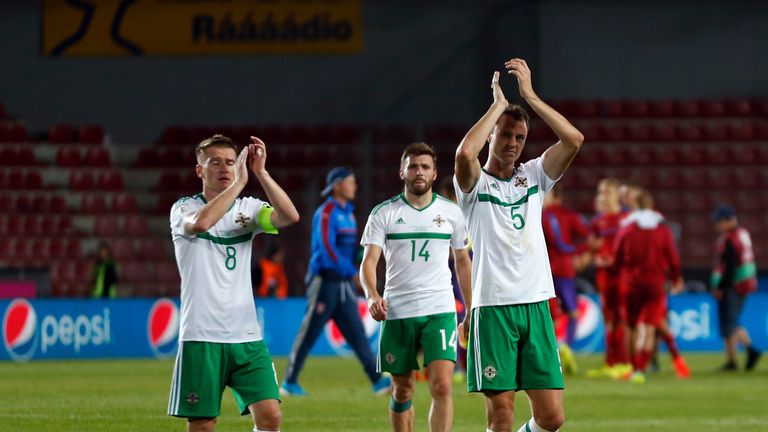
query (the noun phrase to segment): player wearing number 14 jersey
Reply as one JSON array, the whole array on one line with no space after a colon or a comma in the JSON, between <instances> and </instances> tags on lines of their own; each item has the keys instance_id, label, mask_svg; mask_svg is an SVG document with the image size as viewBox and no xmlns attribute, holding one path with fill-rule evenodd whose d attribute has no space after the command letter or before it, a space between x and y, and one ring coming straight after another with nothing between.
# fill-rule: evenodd
<instances>
[{"instance_id":1,"label":"player wearing number 14 jersey","mask_svg":"<svg viewBox=\"0 0 768 432\"><path fill-rule=\"evenodd\" d=\"M393 377L393 393L390 403L390 417L394 431L414 431L414 413L411 402L415 383L414 371L419 369L417 358L418 350L423 348L425 365L428 371L432 405L429 418L429 430L433 432L451 430L453 414L451 391L457 341L456 309L448 260L452 249L454 254L458 279L466 299L470 298L471 263L468 253L468 241L463 215L456 204L432 192L432 184L436 177L434 151L425 143L415 143L406 148L401 159L400 175L405 184L404 192L374 208L369 216L361 242L365 249L361 272L361 280L369 301L369 310L374 320L383 321L380 340L378 366L380 370L390 372ZM386 262L386 279L383 299L377 291L376 268L383 250Z\"/></svg>"}]
</instances>

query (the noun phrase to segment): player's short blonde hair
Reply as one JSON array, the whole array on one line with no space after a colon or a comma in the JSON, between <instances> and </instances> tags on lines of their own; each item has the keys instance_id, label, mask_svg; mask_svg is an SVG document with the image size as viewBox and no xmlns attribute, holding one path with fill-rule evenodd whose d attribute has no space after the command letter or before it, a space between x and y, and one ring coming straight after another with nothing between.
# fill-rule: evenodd
<instances>
[{"instance_id":1,"label":"player's short blonde hair","mask_svg":"<svg viewBox=\"0 0 768 432\"><path fill-rule=\"evenodd\" d=\"M207 148L214 147L219 147L232 148L237 154L237 147L233 141L229 138L220 134L216 134L202 141L197 145L195 149L195 153L198 163L200 163L204 153Z\"/></svg>"}]
</instances>

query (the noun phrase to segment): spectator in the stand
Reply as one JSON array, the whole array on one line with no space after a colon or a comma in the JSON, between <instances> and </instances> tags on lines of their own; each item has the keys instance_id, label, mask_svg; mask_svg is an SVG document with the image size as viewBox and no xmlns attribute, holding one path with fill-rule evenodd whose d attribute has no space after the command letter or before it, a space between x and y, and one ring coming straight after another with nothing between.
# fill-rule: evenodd
<instances>
[{"instance_id":1,"label":"spectator in the stand","mask_svg":"<svg viewBox=\"0 0 768 432\"><path fill-rule=\"evenodd\" d=\"M726 363L721 367L722 371L737 371L736 356L738 343L745 347L747 354L745 369L752 370L756 365L761 353L753 346L748 331L738 323L747 295L757 290L756 269L751 239L748 231L739 225L735 212L731 206L720 206L713 215L713 220L720 235L717 241L717 251L716 266L712 275L711 286L718 305L720 332L725 342L726 354Z\"/></svg>"},{"instance_id":2,"label":"spectator in the stand","mask_svg":"<svg viewBox=\"0 0 768 432\"><path fill-rule=\"evenodd\" d=\"M92 298L115 298L117 295L117 288L118 276L115 261L112 254L110 245L106 242L100 242L97 253L97 258L92 273Z\"/></svg>"},{"instance_id":3,"label":"spectator in the stand","mask_svg":"<svg viewBox=\"0 0 768 432\"><path fill-rule=\"evenodd\" d=\"M285 250L276 244L272 244L269 248L267 255L259 259L259 264L261 279L257 294L260 297L276 297L281 299L288 297L288 284L283 265L285 256Z\"/></svg>"}]
</instances>

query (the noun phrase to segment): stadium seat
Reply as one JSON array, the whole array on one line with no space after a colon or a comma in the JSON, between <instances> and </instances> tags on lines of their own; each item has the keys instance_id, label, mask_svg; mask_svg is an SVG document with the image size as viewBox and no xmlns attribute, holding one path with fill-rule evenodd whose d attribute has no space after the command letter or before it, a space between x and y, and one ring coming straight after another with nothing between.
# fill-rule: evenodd
<instances>
[{"instance_id":1,"label":"stadium seat","mask_svg":"<svg viewBox=\"0 0 768 432\"><path fill-rule=\"evenodd\" d=\"M657 142L661 142L666 143L675 141L677 137L675 127L669 124L656 124L651 127L651 140Z\"/></svg>"},{"instance_id":2,"label":"stadium seat","mask_svg":"<svg viewBox=\"0 0 768 432\"><path fill-rule=\"evenodd\" d=\"M748 99L739 99L737 100L729 100L725 102L726 115L733 117L748 117L752 115L754 111L753 109L752 102Z\"/></svg>"},{"instance_id":3,"label":"stadium seat","mask_svg":"<svg viewBox=\"0 0 768 432\"><path fill-rule=\"evenodd\" d=\"M160 149L157 162L158 162L157 166L166 167L180 167L185 166L183 162L183 157L181 148L176 147L167 147Z\"/></svg>"},{"instance_id":4,"label":"stadium seat","mask_svg":"<svg viewBox=\"0 0 768 432\"><path fill-rule=\"evenodd\" d=\"M755 131L751 123L739 123L737 124L731 124L727 125L728 131L728 136L730 140L741 141L750 141L754 139L755 135Z\"/></svg>"},{"instance_id":5,"label":"stadium seat","mask_svg":"<svg viewBox=\"0 0 768 432\"><path fill-rule=\"evenodd\" d=\"M57 234L62 235L75 234L76 231L72 217L68 215L59 215L53 222L57 228Z\"/></svg>"},{"instance_id":6,"label":"stadium seat","mask_svg":"<svg viewBox=\"0 0 768 432\"><path fill-rule=\"evenodd\" d=\"M81 153L79 149L75 147L63 147L59 148L56 154L56 164L61 167L80 167L84 165L83 159Z\"/></svg>"},{"instance_id":7,"label":"stadium seat","mask_svg":"<svg viewBox=\"0 0 768 432\"><path fill-rule=\"evenodd\" d=\"M155 191L178 191L180 187L181 182L178 174L174 172L163 172L160 176L159 180L155 187Z\"/></svg>"},{"instance_id":8,"label":"stadium seat","mask_svg":"<svg viewBox=\"0 0 768 432\"><path fill-rule=\"evenodd\" d=\"M15 241L11 238L3 236L4 237L0 237L0 259L4 260L8 260L10 258L14 255L15 245Z\"/></svg>"},{"instance_id":9,"label":"stadium seat","mask_svg":"<svg viewBox=\"0 0 768 432\"><path fill-rule=\"evenodd\" d=\"M0 165L5 166L18 166L18 153L14 147L8 146L4 146L0 151Z\"/></svg>"},{"instance_id":10,"label":"stadium seat","mask_svg":"<svg viewBox=\"0 0 768 432\"><path fill-rule=\"evenodd\" d=\"M716 99L714 100L707 100L700 103L701 112L704 116L711 117L722 117L726 115L725 101Z\"/></svg>"},{"instance_id":11,"label":"stadium seat","mask_svg":"<svg viewBox=\"0 0 768 432\"><path fill-rule=\"evenodd\" d=\"M695 146L687 146L680 149L680 162L686 165L691 166L700 166L706 164L706 154L704 150L701 146L697 145Z\"/></svg>"},{"instance_id":12,"label":"stadium seat","mask_svg":"<svg viewBox=\"0 0 768 432\"><path fill-rule=\"evenodd\" d=\"M84 144L101 145L104 140L104 131L102 127L97 125L89 125L85 126L81 126L78 131L78 143Z\"/></svg>"},{"instance_id":13,"label":"stadium seat","mask_svg":"<svg viewBox=\"0 0 768 432\"><path fill-rule=\"evenodd\" d=\"M87 150L86 155L86 162L87 166L92 167L97 167L104 168L112 166L111 158L109 152L105 149L101 147L92 147Z\"/></svg>"},{"instance_id":14,"label":"stadium seat","mask_svg":"<svg viewBox=\"0 0 768 432\"><path fill-rule=\"evenodd\" d=\"M95 235L103 237L108 237L120 235L122 232L121 220L112 216L99 216L94 219L94 225L93 227Z\"/></svg>"},{"instance_id":15,"label":"stadium seat","mask_svg":"<svg viewBox=\"0 0 768 432\"><path fill-rule=\"evenodd\" d=\"M33 197L31 201L31 205L32 211L36 214L46 214L51 212L51 205L50 198L46 195L42 194L38 194Z\"/></svg>"},{"instance_id":16,"label":"stadium seat","mask_svg":"<svg viewBox=\"0 0 768 432\"><path fill-rule=\"evenodd\" d=\"M155 279L152 265L148 262L135 260L126 260L119 263L118 273L120 276L121 280L130 283L141 283L150 281Z\"/></svg>"},{"instance_id":17,"label":"stadium seat","mask_svg":"<svg viewBox=\"0 0 768 432\"><path fill-rule=\"evenodd\" d=\"M112 201L112 208L113 212L120 214L133 214L138 213L138 205L135 196L131 194L127 193L118 193L113 196Z\"/></svg>"},{"instance_id":18,"label":"stadium seat","mask_svg":"<svg viewBox=\"0 0 768 432\"><path fill-rule=\"evenodd\" d=\"M150 235L150 231L148 222L143 215L134 215L125 218L124 225L124 231L126 235L141 237Z\"/></svg>"},{"instance_id":19,"label":"stadium seat","mask_svg":"<svg viewBox=\"0 0 768 432\"><path fill-rule=\"evenodd\" d=\"M178 145L186 143L186 132L184 128L180 126L170 126L165 128L162 132L161 137L158 139L158 143L165 145Z\"/></svg>"},{"instance_id":20,"label":"stadium seat","mask_svg":"<svg viewBox=\"0 0 768 432\"><path fill-rule=\"evenodd\" d=\"M602 105L601 112L602 116L612 118L619 118L627 116L624 110L625 106L624 101L618 100L613 100L609 101L605 101Z\"/></svg>"},{"instance_id":21,"label":"stadium seat","mask_svg":"<svg viewBox=\"0 0 768 432\"><path fill-rule=\"evenodd\" d=\"M373 142L379 144L394 144L398 146L402 146L406 143L414 142L417 138L415 128L407 125L387 125L385 126L378 126L373 129Z\"/></svg>"},{"instance_id":22,"label":"stadium seat","mask_svg":"<svg viewBox=\"0 0 768 432\"><path fill-rule=\"evenodd\" d=\"M57 236L50 238L49 249L50 257L55 260L57 259L61 259L66 257L65 250L65 240Z\"/></svg>"},{"instance_id":23,"label":"stadium seat","mask_svg":"<svg viewBox=\"0 0 768 432\"><path fill-rule=\"evenodd\" d=\"M24 223L23 232L25 236L39 236L44 234L44 230L49 229L48 227L44 226L41 217L33 215L27 215L24 219Z\"/></svg>"},{"instance_id":24,"label":"stadium seat","mask_svg":"<svg viewBox=\"0 0 768 432\"><path fill-rule=\"evenodd\" d=\"M674 101L668 100L655 100L649 102L650 113L649 114L650 117L663 118L668 118L676 116L675 109L675 105Z\"/></svg>"},{"instance_id":25,"label":"stadium seat","mask_svg":"<svg viewBox=\"0 0 768 432\"><path fill-rule=\"evenodd\" d=\"M624 101L624 110L626 117L633 118L642 118L647 117L651 115L650 106L648 101L642 100L631 100L629 101Z\"/></svg>"},{"instance_id":26,"label":"stadium seat","mask_svg":"<svg viewBox=\"0 0 768 432\"><path fill-rule=\"evenodd\" d=\"M58 195L51 195L49 204L51 213L57 214L66 213L68 212L68 208L66 200L62 196Z\"/></svg>"},{"instance_id":27,"label":"stadium seat","mask_svg":"<svg viewBox=\"0 0 768 432\"><path fill-rule=\"evenodd\" d=\"M25 143L29 142L28 132L26 127L24 125L17 123L13 123L7 130L7 137L6 135L7 142L14 143Z\"/></svg>"},{"instance_id":28,"label":"stadium seat","mask_svg":"<svg viewBox=\"0 0 768 432\"><path fill-rule=\"evenodd\" d=\"M156 277L159 282L180 282L177 264L167 261L156 262L155 271Z\"/></svg>"},{"instance_id":29,"label":"stadium seat","mask_svg":"<svg viewBox=\"0 0 768 432\"><path fill-rule=\"evenodd\" d=\"M113 255L116 260L134 259L136 256L133 238L118 238L110 241L110 247Z\"/></svg>"},{"instance_id":30,"label":"stadium seat","mask_svg":"<svg viewBox=\"0 0 768 432\"><path fill-rule=\"evenodd\" d=\"M641 166L646 166L650 165L655 164L651 150L648 146L644 145L632 145L628 150L627 156L629 163L634 165Z\"/></svg>"},{"instance_id":31,"label":"stadium seat","mask_svg":"<svg viewBox=\"0 0 768 432\"><path fill-rule=\"evenodd\" d=\"M74 133L73 129L71 125L63 124L54 124L49 127L48 136L48 141L53 144L70 144L74 142Z\"/></svg>"},{"instance_id":32,"label":"stadium seat","mask_svg":"<svg viewBox=\"0 0 768 432\"><path fill-rule=\"evenodd\" d=\"M94 190L95 186L95 180L92 172L88 171L72 171L70 175L69 182L69 188L74 191L90 191Z\"/></svg>"},{"instance_id":33,"label":"stadium seat","mask_svg":"<svg viewBox=\"0 0 768 432\"><path fill-rule=\"evenodd\" d=\"M32 196L26 193L21 193L15 196L13 209L15 212L24 213L30 213L34 212L32 202Z\"/></svg>"},{"instance_id":34,"label":"stadium seat","mask_svg":"<svg viewBox=\"0 0 768 432\"><path fill-rule=\"evenodd\" d=\"M80 240L76 238L70 238L66 244L66 251L67 257L73 258L82 257L82 246Z\"/></svg>"},{"instance_id":35,"label":"stadium seat","mask_svg":"<svg viewBox=\"0 0 768 432\"><path fill-rule=\"evenodd\" d=\"M105 195L98 193L92 194L83 194L81 198L81 205L80 210L82 213L94 215L100 215L107 214L109 207L107 203L107 199Z\"/></svg>"},{"instance_id":36,"label":"stadium seat","mask_svg":"<svg viewBox=\"0 0 768 432\"><path fill-rule=\"evenodd\" d=\"M29 167L33 167L38 165L35 154L32 148L24 146L18 149L17 154L17 164L20 166Z\"/></svg>"},{"instance_id":37,"label":"stadium seat","mask_svg":"<svg viewBox=\"0 0 768 432\"><path fill-rule=\"evenodd\" d=\"M103 171L99 176L98 182L98 186L99 190L108 191L122 191L124 188L124 184L123 177L121 172L116 170L109 170L107 171Z\"/></svg>"},{"instance_id":38,"label":"stadium seat","mask_svg":"<svg viewBox=\"0 0 768 432\"><path fill-rule=\"evenodd\" d=\"M655 165L664 166L669 166L674 165L680 162L680 152L674 145L666 144L664 145L659 145L652 147L650 151Z\"/></svg>"},{"instance_id":39,"label":"stadium seat","mask_svg":"<svg viewBox=\"0 0 768 432\"><path fill-rule=\"evenodd\" d=\"M156 148L152 147L146 147L140 149L135 160L134 165L137 168L154 168L160 166L159 161L159 152Z\"/></svg>"},{"instance_id":40,"label":"stadium seat","mask_svg":"<svg viewBox=\"0 0 768 432\"><path fill-rule=\"evenodd\" d=\"M150 238L146 238L141 241L139 248L142 257L146 259L165 259L169 257L166 251L166 243L162 241Z\"/></svg>"},{"instance_id":41,"label":"stadium seat","mask_svg":"<svg viewBox=\"0 0 768 432\"><path fill-rule=\"evenodd\" d=\"M24 182L27 189L34 190L38 190L43 189L43 180L41 172L34 170L28 170L26 174Z\"/></svg>"},{"instance_id":42,"label":"stadium seat","mask_svg":"<svg viewBox=\"0 0 768 432\"><path fill-rule=\"evenodd\" d=\"M722 123L714 123L706 126L702 128L703 140L717 142L724 141L728 141L730 137L730 132L727 124Z\"/></svg>"},{"instance_id":43,"label":"stadium seat","mask_svg":"<svg viewBox=\"0 0 768 432\"><path fill-rule=\"evenodd\" d=\"M704 135L702 128L698 125L683 124L679 124L676 128L676 134L678 141L689 142L697 142L702 140Z\"/></svg>"},{"instance_id":44,"label":"stadium seat","mask_svg":"<svg viewBox=\"0 0 768 432\"><path fill-rule=\"evenodd\" d=\"M693 100L683 101L678 100L674 102L675 111L675 115L681 117L690 118L699 116L702 110L701 107L701 102Z\"/></svg>"}]
</instances>

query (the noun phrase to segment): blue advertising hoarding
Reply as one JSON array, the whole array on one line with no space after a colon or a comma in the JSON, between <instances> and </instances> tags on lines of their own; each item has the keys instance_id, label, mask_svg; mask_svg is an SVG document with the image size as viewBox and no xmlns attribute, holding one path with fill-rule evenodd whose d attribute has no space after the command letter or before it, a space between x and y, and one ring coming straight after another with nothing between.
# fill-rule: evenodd
<instances>
[{"instance_id":1,"label":"blue advertising hoarding","mask_svg":"<svg viewBox=\"0 0 768 432\"><path fill-rule=\"evenodd\" d=\"M177 344L179 320L178 299L72 300L37 300L20 299L0 300L3 346L0 350L0 360L76 359L150 357L167 357L174 356ZM688 294L669 297L669 323L682 351L716 351L724 348L719 335L716 303L710 296L701 294ZM305 298L284 300L256 299L257 314L264 330L264 337L273 355L278 356L288 355L304 314L306 305ZM601 312L595 296L579 296L579 318L574 349L581 352L602 352L604 345L604 332ZM760 347L768 347L768 293L757 293L749 297L742 315L742 323L749 331L755 344ZM351 351L334 323L330 321L312 350L312 355L350 355ZM379 326L367 313L365 301L360 298L359 309L372 348L376 350ZM558 323L558 333L563 333L562 323Z\"/></svg>"}]
</instances>

